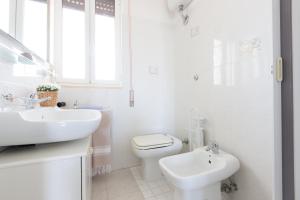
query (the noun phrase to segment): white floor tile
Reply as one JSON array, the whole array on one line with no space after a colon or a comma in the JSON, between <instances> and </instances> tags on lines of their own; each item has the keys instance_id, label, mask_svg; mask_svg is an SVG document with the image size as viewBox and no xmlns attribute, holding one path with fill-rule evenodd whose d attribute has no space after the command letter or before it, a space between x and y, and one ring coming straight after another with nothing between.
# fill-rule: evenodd
<instances>
[{"instance_id":1,"label":"white floor tile","mask_svg":"<svg viewBox=\"0 0 300 200\"><path fill-rule=\"evenodd\" d=\"M164 178L158 180L152 181L147 181L143 180L141 172L141 167L132 167L134 168L116 171L107 176L98 176L93 179L93 190L92 192L93 200L172 200L173 191L169 185Z\"/></svg>"},{"instance_id":2,"label":"white floor tile","mask_svg":"<svg viewBox=\"0 0 300 200\"><path fill-rule=\"evenodd\" d=\"M145 200L171 200L172 198L173 191L169 186L166 180L163 178L157 180L151 181L147 181L142 179L141 167L139 166L140 167L135 167L131 168L131 171L138 185L138 186L142 192L143 196L144 196Z\"/></svg>"}]
</instances>

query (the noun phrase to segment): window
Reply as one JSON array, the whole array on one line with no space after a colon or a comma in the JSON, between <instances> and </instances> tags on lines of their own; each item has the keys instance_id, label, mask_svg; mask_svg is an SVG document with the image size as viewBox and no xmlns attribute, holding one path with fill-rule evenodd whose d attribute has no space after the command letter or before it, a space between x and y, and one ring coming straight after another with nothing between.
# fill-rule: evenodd
<instances>
[{"instance_id":1,"label":"window","mask_svg":"<svg viewBox=\"0 0 300 200\"><path fill-rule=\"evenodd\" d=\"M47 0L23 0L23 6L21 7L22 11L18 11L23 14L21 25L18 27L22 30L17 30L20 35L18 39L20 39L26 47L33 51L38 55L45 59L47 58Z\"/></svg>"},{"instance_id":2,"label":"window","mask_svg":"<svg viewBox=\"0 0 300 200\"><path fill-rule=\"evenodd\" d=\"M0 3L0 29L1 29L6 32L8 33L9 31L9 16L10 18L9 14L10 6L9 4L10 0L1 0Z\"/></svg>"},{"instance_id":3,"label":"window","mask_svg":"<svg viewBox=\"0 0 300 200\"><path fill-rule=\"evenodd\" d=\"M60 25L60 36L56 38L56 46L60 48L61 53L56 55L54 59L54 65L56 66L58 75L58 81L64 83L74 83L114 85L120 83L120 67L117 61L116 62L119 48L120 34L116 34L120 25L118 17L118 11L115 0L62 0L58 1L54 1L57 3L55 13L62 18L56 17L56 23ZM60 52L59 50L54 48L54 51Z\"/></svg>"},{"instance_id":4,"label":"window","mask_svg":"<svg viewBox=\"0 0 300 200\"><path fill-rule=\"evenodd\" d=\"M121 39L120 6L121 0L0 0L0 28L10 33L15 37L42 58L49 60L55 66L57 75L57 81L62 83L107 85L111 86L120 85L121 69L121 62L120 58L121 46Z\"/></svg>"},{"instance_id":5,"label":"window","mask_svg":"<svg viewBox=\"0 0 300 200\"><path fill-rule=\"evenodd\" d=\"M105 5L102 0L96 0L95 25L95 73L93 78L97 81L105 80L107 81L116 80L116 55L115 42L116 38L115 31L115 11L113 1L109 1ZM105 6L108 8L104 10L99 9ZM106 11L106 13L102 13Z\"/></svg>"},{"instance_id":6,"label":"window","mask_svg":"<svg viewBox=\"0 0 300 200\"><path fill-rule=\"evenodd\" d=\"M86 73L85 68L86 70L85 55L85 5L83 1L76 1L80 3L78 4L73 3L67 0L63 0L63 4L62 19L63 22L62 29L63 34L62 39L62 78L65 79L82 80L86 79Z\"/></svg>"}]
</instances>

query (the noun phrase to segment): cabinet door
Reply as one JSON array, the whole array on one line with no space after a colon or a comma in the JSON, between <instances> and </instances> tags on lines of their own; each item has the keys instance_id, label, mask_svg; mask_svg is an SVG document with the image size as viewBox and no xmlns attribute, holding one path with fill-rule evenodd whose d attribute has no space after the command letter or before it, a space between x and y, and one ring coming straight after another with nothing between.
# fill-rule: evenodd
<instances>
[{"instance_id":1,"label":"cabinet door","mask_svg":"<svg viewBox=\"0 0 300 200\"><path fill-rule=\"evenodd\" d=\"M90 148L86 156L82 157L82 190L83 196L82 200L91 200L92 198L92 161L92 148Z\"/></svg>"},{"instance_id":2,"label":"cabinet door","mask_svg":"<svg viewBox=\"0 0 300 200\"><path fill-rule=\"evenodd\" d=\"M26 165L0 169L0 199L3 200L81 200L81 157L65 159Z\"/></svg>"}]
</instances>

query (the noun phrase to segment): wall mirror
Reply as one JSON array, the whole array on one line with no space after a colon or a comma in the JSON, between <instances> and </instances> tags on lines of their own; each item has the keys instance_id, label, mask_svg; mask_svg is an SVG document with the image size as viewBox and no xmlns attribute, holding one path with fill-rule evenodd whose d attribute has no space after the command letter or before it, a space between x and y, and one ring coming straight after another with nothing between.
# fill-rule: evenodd
<instances>
[{"instance_id":1,"label":"wall mirror","mask_svg":"<svg viewBox=\"0 0 300 200\"><path fill-rule=\"evenodd\" d=\"M47 53L47 25L48 27L47 18L47 0L1 0L0 3L0 64L2 69L5 67L9 68L13 71L12 75L20 77L45 76L49 70L49 65L46 61L48 56Z\"/></svg>"},{"instance_id":2,"label":"wall mirror","mask_svg":"<svg viewBox=\"0 0 300 200\"><path fill-rule=\"evenodd\" d=\"M42 58L26 47L21 43L5 32L0 29L0 61L1 65L13 66L13 72L15 76L46 76L48 72L49 68L49 64L45 61Z\"/></svg>"}]
</instances>

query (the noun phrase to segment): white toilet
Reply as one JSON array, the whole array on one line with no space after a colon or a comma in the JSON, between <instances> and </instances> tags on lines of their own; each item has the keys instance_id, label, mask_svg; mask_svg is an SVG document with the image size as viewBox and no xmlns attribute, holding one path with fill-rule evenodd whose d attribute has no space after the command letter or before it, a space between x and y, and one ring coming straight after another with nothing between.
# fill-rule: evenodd
<instances>
[{"instance_id":1,"label":"white toilet","mask_svg":"<svg viewBox=\"0 0 300 200\"><path fill-rule=\"evenodd\" d=\"M160 178L162 174L159 167L159 159L168 156L180 153L182 146L182 141L170 135L158 134L153 134L149 135L137 136L132 139L132 148L136 156L142 159L143 169L143 178L146 180L154 180Z\"/></svg>"}]
</instances>

